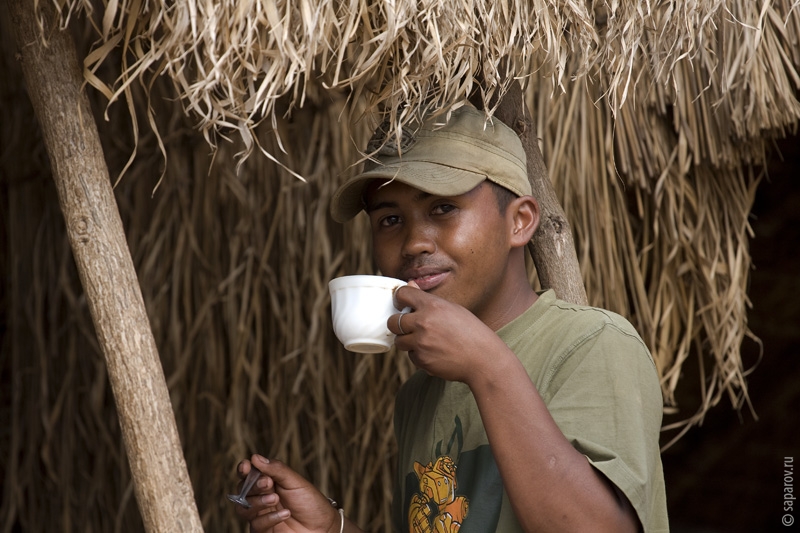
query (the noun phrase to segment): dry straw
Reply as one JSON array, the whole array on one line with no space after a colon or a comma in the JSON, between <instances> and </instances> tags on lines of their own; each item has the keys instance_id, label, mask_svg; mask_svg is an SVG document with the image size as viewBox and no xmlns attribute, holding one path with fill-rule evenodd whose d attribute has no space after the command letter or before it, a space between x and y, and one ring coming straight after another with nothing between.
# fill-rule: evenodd
<instances>
[{"instance_id":1,"label":"dry straw","mask_svg":"<svg viewBox=\"0 0 800 533\"><path fill-rule=\"evenodd\" d=\"M340 273L372 272L368 231L362 219L343 227L328 220L326 203L367 140L380 110L388 111L398 129L427 109L445 111L479 87L488 101L515 79L525 85L551 178L572 225L589 300L630 317L651 348L661 374L666 407L679 422L667 429L666 444L726 397L736 409L749 403L741 345L747 335L749 214L769 140L794 127L799 119L800 7L791 1L595 2L553 1L263 1L162 3L124 0L104 3L61 2L63 20L71 24L86 55L86 78L95 91L108 164L119 180L117 197L165 370L202 519L207 531L243 530L223 496L235 485L235 463L255 450L288 461L344 505L349 515L369 530L387 530L394 451L391 418L394 392L412 369L401 354L363 357L345 353L331 333L326 282ZM2 370L3 460L2 530L137 531L141 528L104 366L74 269L43 155L19 162L16 153L43 154L16 75L2 80L3 188L7 199L8 341L3 344ZM681 405L675 391L686 364L700 367L700 404ZM5 44L4 68L12 69L11 51Z\"/></svg>"}]
</instances>

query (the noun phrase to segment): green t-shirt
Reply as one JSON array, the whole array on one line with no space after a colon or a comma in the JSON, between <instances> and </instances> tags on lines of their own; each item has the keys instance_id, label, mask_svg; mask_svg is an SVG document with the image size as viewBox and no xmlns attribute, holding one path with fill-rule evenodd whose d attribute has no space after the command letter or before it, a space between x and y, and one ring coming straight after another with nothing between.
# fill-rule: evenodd
<instances>
[{"instance_id":1,"label":"green t-shirt","mask_svg":"<svg viewBox=\"0 0 800 533\"><path fill-rule=\"evenodd\" d=\"M655 366L648 350L630 323L619 315L600 309L573 305L556 299L553 291L545 291L527 311L496 332L522 362L558 426L570 442L631 501L646 532L668 531L665 490L659 447L659 435L662 417L662 398ZM434 378L421 371L414 374L398 391L395 413L395 430L399 447L398 468L393 506L393 523L396 531L452 531L451 522L460 524L460 533L514 532L521 531L502 484L474 398L466 384Z\"/></svg>"}]
</instances>

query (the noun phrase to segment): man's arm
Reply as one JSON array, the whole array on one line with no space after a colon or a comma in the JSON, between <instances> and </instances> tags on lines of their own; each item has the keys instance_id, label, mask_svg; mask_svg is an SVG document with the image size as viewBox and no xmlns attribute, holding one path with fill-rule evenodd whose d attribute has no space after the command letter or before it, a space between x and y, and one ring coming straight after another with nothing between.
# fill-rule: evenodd
<instances>
[{"instance_id":1,"label":"man's arm","mask_svg":"<svg viewBox=\"0 0 800 533\"><path fill-rule=\"evenodd\" d=\"M346 533L363 533L361 529L349 520L332 506L327 498L308 481L293 470L279 461L269 460L259 455L253 455L251 461L243 461L239 467L240 476L246 476L253 466L262 472L262 476L250 492L247 499L251 506L248 510L237 505L237 514L243 519L249 522L251 533L305 533L318 532L337 533L341 530Z\"/></svg>"},{"instance_id":2,"label":"man's arm","mask_svg":"<svg viewBox=\"0 0 800 533\"><path fill-rule=\"evenodd\" d=\"M415 310L401 319L405 333L395 339L397 348L408 351L413 364L431 374L446 380L463 382L469 386L476 400L494 457L516 516L526 531L636 531L639 526L638 517L627 499L571 445L559 428L519 359L493 331L466 309L420 291L400 290L396 296L402 305ZM389 318L388 325L393 332L398 333L393 320Z\"/></svg>"},{"instance_id":3,"label":"man's arm","mask_svg":"<svg viewBox=\"0 0 800 533\"><path fill-rule=\"evenodd\" d=\"M570 444L556 424L522 364L513 352L498 338L491 364L471 374L467 383L475 397L493 454L517 518L526 531L610 531L615 532L636 531L640 525L637 516L627 499Z\"/></svg>"}]
</instances>

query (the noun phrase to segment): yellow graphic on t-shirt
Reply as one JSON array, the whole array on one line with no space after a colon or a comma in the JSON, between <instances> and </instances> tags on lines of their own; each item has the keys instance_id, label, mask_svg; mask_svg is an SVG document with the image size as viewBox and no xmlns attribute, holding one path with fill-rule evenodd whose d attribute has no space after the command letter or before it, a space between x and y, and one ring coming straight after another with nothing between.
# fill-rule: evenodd
<instances>
[{"instance_id":1,"label":"yellow graphic on t-shirt","mask_svg":"<svg viewBox=\"0 0 800 533\"><path fill-rule=\"evenodd\" d=\"M419 491L413 495L409 508L409 533L426 533L430 532L445 533L453 533L459 531L462 523L468 512L469 502L467 498L455 495L457 483L456 476L456 470L457 466L450 456L441 456L432 464L423 465L415 461L414 469L419 481Z\"/></svg>"}]
</instances>

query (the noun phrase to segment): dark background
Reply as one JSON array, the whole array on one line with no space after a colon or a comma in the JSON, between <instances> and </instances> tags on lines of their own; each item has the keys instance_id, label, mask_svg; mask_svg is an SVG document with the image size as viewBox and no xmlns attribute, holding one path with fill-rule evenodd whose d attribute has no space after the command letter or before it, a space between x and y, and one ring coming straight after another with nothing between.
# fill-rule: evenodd
<instances>
[{"instance_id":1,"label":"dark background","mask_svg":"<svg viewBox=\"0 0 800 533\"><path fill-rule=\"evenodd\" d=\"M784 457L800 458L800 307L800 136L795 135L780 141L770 159L767 176L759 186L751 220L755 236L751 241L751 254L754 266L751 276L749 294L752 304L748 317L750 329L763 343L763 358L759 361L759 346L747 338L741 352L746 367L756 366L748 378L750 398L757 420L746 406L737 413L725 399L708 413L701 427L694 428L662 455L665 473L671 528L676 533L800 531L800 523L787 528L783 524ZM685 365L683 385L697 387L696 368L690 363ZM693 392L679 390L679 395L688 405L697 405ZM794 496L800 494L800 467L794 466ZM791 517L800 522L800 496Z\"/></svg>"}]
</instances>

